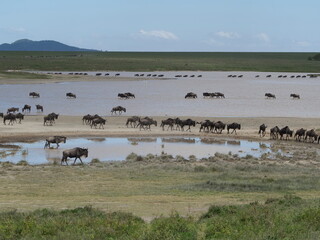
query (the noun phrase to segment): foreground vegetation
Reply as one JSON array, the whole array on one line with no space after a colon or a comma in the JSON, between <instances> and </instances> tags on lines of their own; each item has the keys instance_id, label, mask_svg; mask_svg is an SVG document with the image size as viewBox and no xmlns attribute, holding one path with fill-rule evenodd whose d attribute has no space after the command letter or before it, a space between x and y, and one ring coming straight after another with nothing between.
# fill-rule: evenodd
<instances>
[{"instance_id":1,"label":"foreground vegetation","mask_svg":"<svg viewBox=\"0 0 320 240\"><path fill-rule=\"evenodd\" d=\"M283 198L269 199L264 203L260 204L256 202L244 205L217 206L213 204L207 212L197 219L189 216L183 217L173 211L169 217L160 216L147 223L142 219L131 214L120 212L105 212L89 207L58 211L44 209L26 213L21 213L14 211L0 213L0 239L121 239L164 239L168 240L221 239L232 239L236 240L243 239L317 239L320 235L320 200L305 201L298 197L286 195Z\"/></svg>"},{"instance_id":2,"label":"foreground vegetation","mask_svg":"<svg viewBox=\"0 0 320 240\"><path fill-rule=\"evenodd\" d=\"M250 71L273 72L319 72L320 61L310 61L316 53L230 53L208 52L117 52L0 52L0 73L9 70L31 70L54 71L152 71Z\"/></svg>"}]
</instances>

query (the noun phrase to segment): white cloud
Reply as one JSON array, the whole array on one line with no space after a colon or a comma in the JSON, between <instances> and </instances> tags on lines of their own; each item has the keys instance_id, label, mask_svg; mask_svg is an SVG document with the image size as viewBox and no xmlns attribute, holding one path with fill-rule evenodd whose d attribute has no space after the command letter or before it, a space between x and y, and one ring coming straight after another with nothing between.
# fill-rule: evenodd
<instances>
[{"instance_id":1,"label":"white cloud","mask_svg":"<svg viewBox=\"0 0 320 240\"><path fill-rule=\"evenodd\" d=\"M216 35L223 38L233 39L240 38L240 35L238 33L234 32L230 32L218 31L220 32L216 32L215 35Z\"/></svg>"},{"instance_id":2,"label":"white cloud","mask_svg":"<svg viewBox=\"0 0 320 240\"><path fill-rule=\"evenodd\" d=\"M260 34L256 35L256 39L257 38L262 41L265 42L269 42L270 41L270 37L265 33L258 33Z\"/></svg>"},{"instance_id":3,"label":"white cloud","mask_svg":"<svg viewBox=\"0 0 320 240\"><path fill-rule=\"evenodd\" d=\"M178 37L173 33L167 31L159 30L155 30L149 31L141 30L139 31L140 35L148 37L152 37L157 38L169 40L178 40Z\"/></svg>"}]
</instances>

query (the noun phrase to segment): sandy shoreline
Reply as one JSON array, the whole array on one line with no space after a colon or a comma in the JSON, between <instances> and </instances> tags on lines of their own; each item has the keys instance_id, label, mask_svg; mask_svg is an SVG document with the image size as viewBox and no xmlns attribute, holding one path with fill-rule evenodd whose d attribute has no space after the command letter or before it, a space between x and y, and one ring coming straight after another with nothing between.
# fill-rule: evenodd
<instances>
[{"instance_id":1,"label":"sandy shoreline","mask_svg":"<svg viewBox=\"0 0 320 240\"><path fill-rule=\"evenodd\" d=\"M104 129L93 129L88 125L83 125L81 116L59 116L59 118L53 126L43 126L43 115L29 116L27 114L21 124L8 125L0 124L0 142L22 142L40 140L49 136L58 135L63 135L69 137L144 137L167 136L182 136L205 137L228 137L240 139L261 139L258 134L259 126L263 123L268 126L267 133L269 132L270 127L276 126L283 127L287 125L294 130L301 128L320 130L320 119L316 118L230 118L219 118L189 117L199 122L208 119L215 121L219 120L228 123L236 122L241 124L242 128L237 135L229 134L224 130L222 135L218 134L199 132L199 124L192 128L191 132L181 131L167 131L163 131L160 127L160 122L168 117L153 117L158 123L158 127L152 126L151 131L141 130L125 126L126 121L129 116L120 116L106 117L107 123ZM269 133L262 139L269 140ZM184 117L180 119L186 119L188 117Z\"/></svg>"}]
</instances>

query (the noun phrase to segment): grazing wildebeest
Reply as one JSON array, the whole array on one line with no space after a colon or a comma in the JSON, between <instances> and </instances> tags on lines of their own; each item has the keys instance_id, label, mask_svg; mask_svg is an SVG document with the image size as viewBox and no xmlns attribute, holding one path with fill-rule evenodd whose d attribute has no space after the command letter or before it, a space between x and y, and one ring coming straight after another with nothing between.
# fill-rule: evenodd
<instances>
[{"instance_id":1,"label":"grazing wildebeest","mask_svg":"<svg viewBox=\"0 0 320 240\"><path fill-rule=\"evenodd\" d=\"M96 73L96 76L101 76L103 74L101 73Z\"/></svg>"},{"instance_id":2,"label":"grazing wildebeest","mask_svg":"<svg viewBox=\"0 0 320 240\"><path fill-rule=\"evenodd\" d=\"M193 93L194 92L190 92L186 94L185 97L186 98L193 98L193 99L197 98L197 94Z\"/></svg>"},{"instance_id":3,"label":"grazing wildebeest","mask_svg":"<svg viewBox=\"0 0 320 240\"><path fill-rule=\"evenodd\" d=\"M104 129L104 126L102 126L106 124L106 120L100 117L98 118L94 118L91 122L91 128L94 126L96 129L98 124L99 125L99 129L102 128Z\"/></svg>"},{"instance_id":4,"label":"grazing wildebeest","mask_svg":"<svg viewBox=\"0 0 320 240\"><path fill-rule=\"evenodd\" d=\"M20 108L12 107L7 109L7 113L14 113L19 111L19 109Z\"/></svg>"},{"instance_id":5,"label":"grazing wildebeest","mask_svg":"<svg viewBox=\"0 0 320 240\"><path fill-rule=\"evenodd\" d=\"M46 147L50 148L50 144L54 144L52 143L56 144L56 148L60 147L59 146L59 143L64 142L62 143L66 143L66 137L64 136L52 136L54 137L49 137L47 138L45 143L44 148L48 148Z\"/></svg>"},{"instance_id":6,"label":"grazing wildebeest","mask_svg":"<svg viewBox=\"0 0 320 240\"><path fill-rule=\"evenodd\" d=\"M220 121L217 122L215 122L214 125L214 130L217 134L218 132L220 135L225 128L226 126L227 125Z\"/></svg>"},{"instance_id":7,"label":"grazing wildebeest","mask_svg":"<svg viewBox=\"0 0 320 240\"><path fill-rule=\"evenodd\" d=\"M76 95L70 92L68 92L67 94L66 92L66 97L71 98L76 98Z\"/></svg>"},{"instance_id":8,"label":"grazing wildebeest","mask_svg":"<svg viewBox=\"0 0 320 240\"><path fill-rule=\"evenodd\" d=\"M209 120L206 120L200 123L200 127L199 132L201 132L201 130L209 132L210 131L214 128L214 122Z\"/></svg>"},{"instance_id":9,"label":"grazing wildebeest","mask_svg":"<svg viewBox=\"0 0 320 240\"><path fill-rule=\"evenodd\" d=\"M187 120L181 120L179 124L180 127L183 132L184 130L184 126L188 126L188 129L186 131L190 130L189 131L191 132L191 126L195 126L194 127L196 126L196 122L194 120L190 119L185 119Z\"/></svg>"},{"instance_id":10,"label":"grazing wildebeest","mask_svg":"<svg viewBox=\"0 0 320 240\"><path fill-rule=\"evenodd\" d=\"M167 131L168 131L170 127L172 132L173 128L174 125L175 121L175 120L171 118L167 118L169 119L163 120L161 122L160 128L161 126L164 132L164 128L167 124L168 126Z\"/></svg>"},{"instance_id":11,"label":"grazing wildebeest","mask_svg":"<svg viewBox=\"0 0 320 240\"><path fill-rule=\"evenodd\" d=\"M82 120L83 124L87 124L86 125L90 124L92 119L92 115L88 114L84 116L83 116Z\"/></svg>"},{"instance_id":12,"label":"grazing wildebeest","mask_svg":"<svg viewBox=\"0 0 320 240\"><path fill-rule=\"evenodd\" d=\"M318 137L318 133L317 135L314 129L311 130L307 131L306 132L305 137L305 141L308 141L308 137L309 138L309 142L310 142L314 143L312 142L317 141Z\"/></svg>"},{"instance_id":13,"label":"grazing wildebeest","mask_svg":"<svg viewBox=\"0 0 320 240\"><path fill-rule=\"evenodd\" d=\"M298 94L290 94L290 98L291 97L294 99L300 99L300 95Z\"/></svg>"},{"instance_id":14,"label":"grazing wildebeest","mask_svg":"<svg viewBox=\"0 0 320 240\"><path fill-rule=\"evenodd\" d=\"M14 123L16 119L15 114L11 113L7 114L3 116L3 121L4 125L6 125L6 121L9 120L9 125L13 125L13 123Z\"/></svg>"},{"instance_id":15,"label":"grazing wildebeest","mask_svg":"<svg viewBox=\"0 0 320 240\"><path fill-rule=\"evenodd\" d=\"M17 123L21 124L21 120L25 119L24 118L24 115L21 113L17 113L15 116L15 120L16 122L18 118L19 120L19 122Z\"/></svg>"},{"instance_id":16,"label":"grazing wildebeest","mask_svg":"<svg viewBox=\"0 0 320 240\"><path fill-rule=\"evenodd\" d=\"M123 112L126 112L126 108L125 108L121 106L117 106L117 107L112 108L111 113L112 115L113 113L117 114L118 111L119 115Z\"/></svg>"},{"instance_id":17,"label":"grazing wildebeest","mask_svg":"<svg viewBox=\"0 0 320 240\"><path fill-rule=\"evenodd\" d=\"M175 77L182 77L182 75L175 75Z\"/></svg>"},{"instance_id":18,"label":"grazing wildebeest","mask_svg":"<svg viewBox=\"0 0 320 240\"><path fill-rule=\"evenodd\" d=\"M260 125L259 129L259 133L260 137L264 137L266 133L266 128L268 127L264 124Z\"/></svg>"},{"instance_id":19,"label":"grazing wildebeest","mask_svg":"<svg viewBox=\"0 0 320 240\"><path fill-rule=\"evenodd\" d=\"M268 75L265 77L269 78L273 75Z\"/></svg>"},{"instance_id":20,"label":"grazing wildebeest","mask_svg":"<svg viewBox=\"0 0 320 240\"><path fill-rule=\"evenodd\" d=\"M75 158L74 163L72 164L76 164L75 163L78 158L83 165L83 163L81 159L82 156L88 157L88 150L89 149L85 148L76 147L76 148L65 150L63 151L63 155L61 161L61 165L65 162L67 166L68 164L67 162L68 158Z\"/></svg>"},{"instance_id":21,"label":"grazing wildebeest","mask_svg":"<svg viewBox=\"0 0 320 240\"><path fill-rule=\"evenodd\" d=\"M301 138L304 138L306 131L306 129L300 128L302 129L298 129L295 134L294 136L296 140L297 141L301 141Z\"/></svg>"},{"instance_id":22,"label":"grazing wildebeest","mask_svg":"<svg viewBox=\"0 0 320 240\"><path fill-rule=\"evenodd\" d=\"M280 130L278 126L276 126L270 129L270 139L278 139L279 132Z\"/></svg>"},{"instance_id":23,"label":"grazing wildebeest","mask_svg":"<svg viewBox=\"0 0 320 240\"><path fill-rule=\"evenodd\" d=\"M269 93L265 93L265 97L267 98L271 98L276 99L276 96L273 94Z\"/></svg>"},{"instance_id":24,"label":"grazing wildebeest","mask_svg":"<svg viewBox=\"0 0 320 240\"><path fill-rule=\"evenodd\" d=\"M213 97L220 98L225 98L225 95L223 93L219 92L215 92L214 94L213 92Z\"/></svg>"},{"instance_id":25,"label":"grazing wildebeest","mask_svg":"<svg viewBox=\"0 0 320 240\"><path fill-rule=\"evenodd\" d=\"M118 98L121 99L127 99L130 97L126 95L127 94L122 93L118 93Z\"/></svg>"},{"instance_id":26,"label":"grazing wildebeest","mask_svg":"<svg viewBox=\"0 0 320 240\"><path fill-rule=\"evenodd\" d=\"M135 95L134 94L130 92L125 92L127 93L123 93L129 98L135 98Z\"/></svg>"},{"instance_id":27,"label":"grazing wildebeest","mask_svg":"<svg viewBox=\"0 0 320 240\"><path fill-rule=\"evenodd\" d=\"M116 73L115 76L120 76L120 73Z\"/></svg>"},{"instance_id":28,"label":"grazing wildebeest","mask_svg":"<svg viewBox=\"0 0 320 240\"><path fill-rule=\"evenodd\" d=\"M43 111L43 106L38 104L36 106L37 112L41 111L42 113Z\"/></svg>"},{"instance_id":29,"label":"grazing wildebeest","mask_svg":"<svg viewBox=\"0 0 320 240\"><path fill-rule=\"evenodd\" d=\"M144 118L146 119L140 119L138 124L137 127L139 126L140 131L142 127L145 130L151 130L151 125L153 125L157 126L157 121L154 120L149 118Z\"/></svg>"},{"instance_id":30,"label":"grazing wildebeest","mask_svg":"<svg viewBox=\"0 0 320 240\"><path fill-rule=\"evenodd\" d=\"M140 119L140 117L136 116L131 116L133 117L129 117L127 120L126 125L128 128L129 123L131 127L135 128L137 126Z\"/></svg>"},{"instance_id":31,"label":"grazing wildebeest","mask_svg":"<svg viewBox=\"0 0 320 240\"><path fill-rule=\"evenodd\" d=\"M203 95L204 98L208 97L211 98L212 97L212 93L206 92L204 92Z\"/></svg>"},{"instance_id":32,"label":"grazing wildebeest","mask_svg":"<svg viewBox=\"0 0 320 240\"><path fill-rule=\"evenodd\" d=\"M285 126L285 127L279 130L280 139L283 139L283 136L286 135L285 141L286 140L288 140L289 136L292 137L293 133L292 129L291 131L290 128L287 126Z\"/></svg>"},{"instance_id":33,"label":"grazing wildebeest","mask_svg":"<svg viewBox=\"0 0 320 240\"><path fill-rule=\"evenodd\" d=\"M26 112L24 111L29 112L31 111L31 106L26 104L25 104L23 108L22 107L22 112Z\"/></svg>"},{"instance_id":34,"label":"grazing wildebeest","mask_svg":"<svg viewBox=\"0 0 320 240\"><path fill-rule=\"evenodd\" d=\"M239 130L241 129L241 124L237 123L233 122L235 123L228 124L227 127L227 132L229 135L229 130L232 129L234 130L230 133L232 134L234 131L236 135L237 134L236 131L236 129L240 129Z\"/></svg>"},{"instance_id":35,"label":"grazing wildebeest","mask_svg":"<svg viewBox=\"0 0 320 240\"><path fill-rule=\"evenodd\" d=\"M34 98L37 97L37 98L40 97L40 94L35 92L30 92L29 95L30 96Z\"/></svg>"}]
</instances>

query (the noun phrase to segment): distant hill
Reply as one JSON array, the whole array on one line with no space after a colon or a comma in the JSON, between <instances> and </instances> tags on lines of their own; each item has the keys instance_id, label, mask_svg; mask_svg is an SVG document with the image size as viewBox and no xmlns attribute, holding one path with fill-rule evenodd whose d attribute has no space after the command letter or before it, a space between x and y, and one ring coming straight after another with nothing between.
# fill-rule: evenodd
<instances>
[{"instance_id":1,"label":"distant hill","mask_svg":"<svg viewBox=\"0 0 320 240\"><path fill-rule=\"evenodd\" d=\"M10 44L6 43L0 45L0 51L99 51L97 50L90 49L86 49L70 46L56 41L50 40L34 41L27 39L22 39L14 42Z\"/></svg>"}]
</instances>

